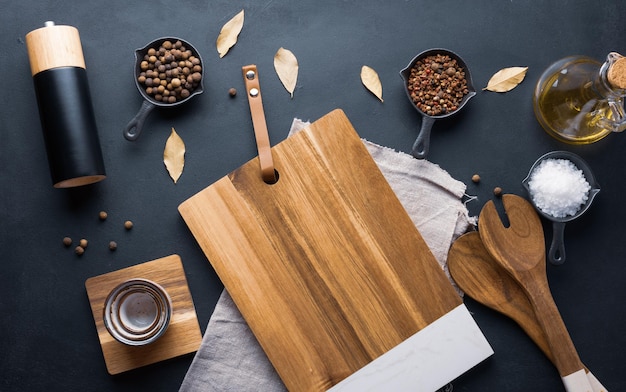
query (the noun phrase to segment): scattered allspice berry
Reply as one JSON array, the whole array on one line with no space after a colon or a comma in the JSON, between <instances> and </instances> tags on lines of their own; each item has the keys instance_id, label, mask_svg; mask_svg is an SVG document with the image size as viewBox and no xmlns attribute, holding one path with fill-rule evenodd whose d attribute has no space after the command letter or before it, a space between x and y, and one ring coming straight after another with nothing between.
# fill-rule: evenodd
<instances>
[{"instance_id":1,"label":"scattered allspice berry","mask_svg":"<svg viewBox=\"0 0 626 392\"><path fill-rule=\"evenodd\" d=\"M124 223L124 227L128 230L132 229L133 228L133 224L132 221L129 220Z\"/></svg>"},{"instance_id":2,"label":"scattered allspice berry","mask_svg":"<svg viewBox=\"0 0 626 392\"><path fill-rule=\"evenodd\" d=\"M109 248L111 251L115 251L117 248L117 243L114 241L110 241L109 244Z\"/></svg>"},{"instance_id":3,"label":"scattered allspice berry","mask_svg":"<svg viewBox=\"0 0 626 392\"><path fill-rule=\"evenodd\" d=\"M103 221L107 219L108 215L106 211L100 211L99 214L99 219Z\"/></svg>"},{"instance_id":4,"label":"scattered allspice berry","mask_svg":"<svg viewBox=\"0 0 626 392\"><path fill-rule=\"evenodd\" d=\"M72 239L69 237L64 237L63 240L63 244L67 247L71 246L72 242Z\"/></svg>"},{"instance_id":5,"label":"scattered allspice berry","mask_svg":"<svg viewBox=\"0 0 626 392\"><path fill-rule=\"evenodd\" d=\"M481 179L479 175L478 174L474 174L471 179L475 183L479 183Z\"/></svg>"},{"instance_id":6,"label":"scattered allspice berry","mask_svg":"<svg viewBox=\"0 0 626 392\"><path fill-rule=\"evenodd\" d=\"M500 187L495 187L493 191L493 192L496 197L500 197L502 194L502 188Z\"/></svg>"},{"instance_id":7,"label":"scattered allspice berry","mask_svg":"<svg viewBox=\"0 0 626 392\"><path fill-rule=\"evenodd\" d=\"M234 88L230 88L228 92L231 97L235 97L237 93L237 90Z\"/></svg>"},{"instance_id":8,"label":"scattered allspice berry","mask_svg":"<svg viewBox=\"0 0 626 392\"><path fill-rule=\"evenodd\" d=\"M83 249L87 247L88 243L88 241L84 238L79 241L79 246L83 248Z\"/></svg>"},{"instance_id":9,"label":"scattered allspice berry","mask_svg":"<svg viewBox=\"0 0 626 392\"><path fill-rule=\"evenodd\" d=\"M83 255L85 250L84 249L83 247L79 245L75 249L75 253L79 256Z\"/></svg>"}]
</instances>

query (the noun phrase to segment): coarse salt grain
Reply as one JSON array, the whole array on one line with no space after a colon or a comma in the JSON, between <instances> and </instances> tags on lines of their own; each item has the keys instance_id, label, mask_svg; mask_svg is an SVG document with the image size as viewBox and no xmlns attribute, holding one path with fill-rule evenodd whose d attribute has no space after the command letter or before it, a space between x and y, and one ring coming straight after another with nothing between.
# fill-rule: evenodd
<instances>
[{"instance_id":1,"label":"coarse salt grain","mask_svg":"<svg viewBox=\"0 0 626 392\"><path fill-rule=\"evenodd\" d=\"M574 215L579 211L581 207L588 199L588 195L591 188L584 176L583 172L572 162L566 159L546 159L539 164L532 172L528 183L529 191L531 197L536 206L542 211L547 214L557 218L561 218Z\"/></svg>"}]
</instances>

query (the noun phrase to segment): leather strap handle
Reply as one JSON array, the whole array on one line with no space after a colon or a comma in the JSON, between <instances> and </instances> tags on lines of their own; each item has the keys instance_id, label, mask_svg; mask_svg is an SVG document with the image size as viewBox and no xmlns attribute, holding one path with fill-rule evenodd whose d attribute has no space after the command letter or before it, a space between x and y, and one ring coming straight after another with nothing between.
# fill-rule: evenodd
<instances>
[{"instance_id":1,"label":"leather strap handle","mask_svg":"<svg viewBox=\"0 0 626 392\"><path fill-rule=\"evenodd\" d=\"M257 69L256 65L248 65L242 67L243 74L255 134L261 170L261 174L263 181L269 184L273 184L277 181L276 172L274 166L269 137L263 109L261 93Z\"/></svg>"}]
</instances>

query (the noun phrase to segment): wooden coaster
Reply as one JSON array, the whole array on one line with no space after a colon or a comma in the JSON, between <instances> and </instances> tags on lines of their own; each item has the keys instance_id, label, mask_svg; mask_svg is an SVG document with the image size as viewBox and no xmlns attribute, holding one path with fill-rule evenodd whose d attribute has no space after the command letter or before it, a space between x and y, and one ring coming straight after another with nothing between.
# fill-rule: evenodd
<instances>
[{"instance_id":1,"label":"wooden coaster","mask_svg":"<svg viewBox=\"0 0 626 392\"><path fill-rule=\"evenodd\" d=\"M113 375L168 359L197 351L200 345L202 337L193 302L188 286L181 259L176 254L87 279L85 284L108 372ZM169 327L163 336L153 343L143 346L129 346L119 342L111 336L104 325L103 314L105 300L110 291L119 284L131 278L144 278L159 284L165 289L171 298L173 306L173 312Z\"/></svg>"}]
</instances>

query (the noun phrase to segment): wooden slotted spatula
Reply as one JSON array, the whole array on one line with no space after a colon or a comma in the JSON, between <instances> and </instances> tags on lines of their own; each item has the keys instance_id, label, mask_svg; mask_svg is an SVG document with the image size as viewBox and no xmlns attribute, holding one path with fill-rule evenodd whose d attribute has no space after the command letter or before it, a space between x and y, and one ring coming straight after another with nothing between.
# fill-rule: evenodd
<instances>
[{"instance_id":1,"label":"wooden slotted spatula","mask_svg":"<svg viewBox=\"0 0 626 392\"><path fill-rule=\"evenodd\" d=\"M449 250L447 262L452 277L460 288L468 295L480 303L507 316L515 321L537 345L548 358L554 363L554 358L546 337L535 315L534 310L524 291L519 285L492 257L484 246L478 232L474 231L463 235L454 242ZM586 369L588 378L594 392L607 392L606 388Z\"/></svg>"},{"instance_id":2,"label":"wooden slotted spatula","mask_svg":"<svg viewBox=\"0 0 626 392\"><path fill-rule=\"evenodd\" d=\"M502 200L510 226L505 227L492 200L487 202L480 213L478 225L481 238L486 248L493 257L525 291L534 309L539 324L546 335L547 340L554 357L554 361L567 391L572 392L594 391L586 376L585 370L550 292L546 274L546 261L545 242L542 224L533 206L523 198L512 194L502 195Z\"/></svg>"}]
</instances>

